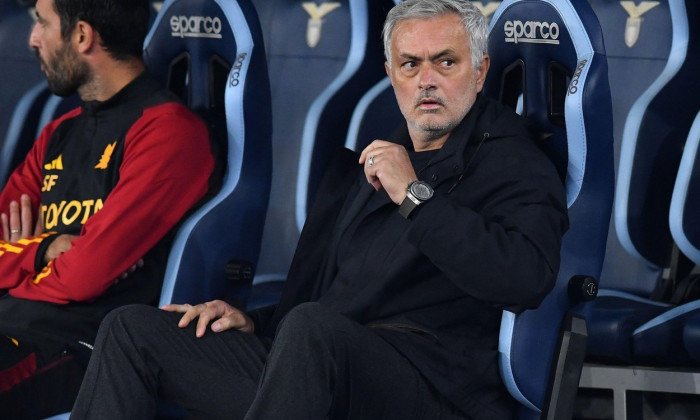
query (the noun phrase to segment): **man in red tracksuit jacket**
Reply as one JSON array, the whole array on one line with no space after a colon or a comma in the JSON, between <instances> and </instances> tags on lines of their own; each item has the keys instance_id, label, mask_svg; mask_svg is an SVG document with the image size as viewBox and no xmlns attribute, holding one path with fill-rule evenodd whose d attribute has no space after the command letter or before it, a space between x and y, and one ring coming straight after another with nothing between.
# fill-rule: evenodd
<instances>
[{"instance_id":1,"label":"man in red tracksuit jacket","mask_svg":"<svg viewBox=\"0 0 700 420\"><path fill-rule=\"evenodd\" d=\"M0 241L0 418L36 418L71 409L100 320L109 310L126 303L157 303L173 229L186 212L205 195L214 165L206 125L149 76L141 59L141 50L148 26L149 6L147 0L103 0L87 2L72 0L38 0L36 7L38 20L29 38L53 92L62 96L78 93L84 104L47 125L22 164L12 174L0 195L3 235Z\"/></svg>"}]
</instances>

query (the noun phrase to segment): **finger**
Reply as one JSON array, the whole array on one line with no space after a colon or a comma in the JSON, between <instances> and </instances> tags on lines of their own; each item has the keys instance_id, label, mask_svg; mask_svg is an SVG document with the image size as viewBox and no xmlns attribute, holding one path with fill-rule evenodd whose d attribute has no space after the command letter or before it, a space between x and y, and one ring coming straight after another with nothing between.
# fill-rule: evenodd
<instances>
[{"instance_id":1,"label":"finger","mask_svg":"<svg viewBox=\"0 0 700 420\"><path fill-rule=\"evenodd\" d=\"M33 221L32 214L31 201L30 197L26 194L22 194L20 198L21 208L21 238L27 238L32 236Z\"/></svg>"},{"instance_id":2,"label":"finger","mask_svg":"<svg viewBox=\"0 0 700 420\"><path fill-rule=\"evenodd\" d=\"M364 164L370 155L375 155L375 163L376 161L376 156L382 152L382 149L388 146L395 146L395 143L390 142L383 140L376 139L365 148L361 153L359 163Z\"/></svg>"},{"instance_id":3,"label":"finger","mask_svg":"<svg viewBox=\"0 0 700 420\"><path fill-rule=\"evenodd\" d=\"M20 205L15 201L10 202L9 226L10 230L10 241L13 242L17 241L20 237L21 228L20 223L21 223L20 216Z\"/></svg>"},{"instance_id":4,"label":"finger","mask_svg":"<svg viewBox=\"0 0 700 420\"><path fill-rule=\"evenodd\" d=\"M196 306L192 306L186 310L181 318L178 323L179 328L184 328L188 326L193 320L199 316L199 312L197 307Z\"/></svg>"},{"instance_id":5,"label":"finger","mask_svg":"<svg viewBox=\"0 0 700 420\"><path fill-rule=\"evenodd\" d=\"M362 164L368 163L367 162L370 155L374 155L379 151L375 150L377 149L376 139L366 147L363 150L360 155L359 163Z\"/></svg>"},{"instance_id":6,"label":"finger","mask_svg":"<svg viewBox=\"0 0 700 420\"><path fill-rule=\"evenodd\" d=\"M161 309L170 312L185 313L188 309L192 307L190 304L166 304L161 307Z\"/></svg>"},{"instance_id":7,"label":"finger","mask_svg":"<svg viewBox=\"0 0 700 420\"><path fill-rule=\"evenodd\" d=\"M366 160L370 153L370 146L368 146L361 152L359 160L359 164L365 164Z\"/></svg>"},{"instance_id":8,"label":"finger","mask_svg":"<svg viewBox=\"0 0 700 420\"><path fill-rule=\"evenodd\" d=\"M34 235L35 237L40 235L44 232L43 225L43 210L41 206L41 204L37 210L37 220L34 229Z\"/></svg>"},{"instance_id":9,"label":"finger","mask_svg":"<svg viewBox=\"0 0 700 420\"><path fill-rule=\"evenodd\" d=\"M364 166L364 171L366 178L367 182L373 186L376 191L382 190L382 184L377 174L378 169L377 166L377 155L372 155L372 165L368 164L371 162L367 162Z\"/></svg>"},{"instance_id":10,"label":"finger","mask_svg":"<svg viewBox=\"0 0 700 420\"><path fill-rule=\"evenodd\" d=\"M243 332L250 333L254 333L254 322L243 312L232 307L232 311L228 313L220 319L211 324L211 330L217 333L231 329L235 329Z\"/></svg>"},{"instance_id":11,"label":"finger","mask_svg":"<svg viewBox=\"0 0 700 420\"><path fill-rule=\"evenodd\" d=\"M142 258L138 260L136 264L138 268L140 268L144 266L144 261Z\"/></svg>"},{"instance_id":12,"label":"finger","mask_svg":"<svg viewBox=\"0 0 700 420\"><path fill-rule=\"evenodd\" d=\"M7 215L5 213L1 213L3 214L0 214L0 219L2 226L3 241L8 242L10 242L10 235Z\"/></svg>"},{"instance_id":13,"label":"finger","mask_svg":"<svg viewBox=\"0 0 700 420\"><path fill-rule=\"evenodd\" d=\"M195 332L196 337L200 338L205 335L206 329L213 317L211 311L207 310L206 304L201 304L196 306L202 305L206 307L200 311L198 321L197 319L196 334Z\"/></svg>"},{"instance_id":14,"label":"finger","mask_svg":"<svg viewBox=\"0 0 700 420\"><path fill-rule=\"evenodd\" d=\"M217 332L217 333L231 329L236 329L244 325L245 325L243 317L239 314L231 314L214 322L211 326L212 331Z\"/></svg>"}]
</instances>

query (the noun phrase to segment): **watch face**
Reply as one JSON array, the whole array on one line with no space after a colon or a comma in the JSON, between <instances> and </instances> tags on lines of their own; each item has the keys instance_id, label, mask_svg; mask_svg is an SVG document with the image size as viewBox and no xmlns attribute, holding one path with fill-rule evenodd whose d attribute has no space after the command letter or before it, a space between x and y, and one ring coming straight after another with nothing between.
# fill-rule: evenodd
<instances>
[{"instance_id":1,"label":"watch face","mask_svg":"<svg viewBox=\"0 0 700 420\"><path fill-rule=\"evenodd\" d=\"M412 194L421 201L425 201L431 198L433 194L432 188L426 183L418 181L411 184L411 188L410 189Z\"/></svg>"}]
</instances>

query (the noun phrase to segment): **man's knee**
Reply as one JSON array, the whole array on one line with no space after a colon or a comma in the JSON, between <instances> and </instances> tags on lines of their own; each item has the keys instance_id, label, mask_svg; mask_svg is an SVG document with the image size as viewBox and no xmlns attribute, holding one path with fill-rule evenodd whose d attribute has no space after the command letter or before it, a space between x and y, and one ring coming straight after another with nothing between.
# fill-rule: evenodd
<instances>
[{"instance_id":1,"label":"man's knee","mask_svg":"<svg viewBox=\"0 0 700 420\"><path fill-rule=\"evenodd\" d=\"M320 327L328 323L330 318L333 318L331 312L317 302L307 302L296 306L286 314L280 326L280 330L304 331L307 330Z\"/></svg>"},{"instance_id":2,"label":"man's knee","mask_svg":"<svg viewBox=\"0 0 700 420\"><path fill-rule=\"evenodd\" d=\"M120 307L113 310L106 315L100 325L98 337L108 334L119 334L122 332L138 335L138 331L142 329L146 330L154 325L154 320L160 316L161 310L151 306L140 304L133 304Z\"/></svg>"},{"instance_id":3,"label":"man's knee","mask_svg":"<svg viewBox=\"0 0 700 420\"><path fill-rule=\"evenodd\" d=\"M309 302L298 305L294 308L285 316L278 329L276 336L276 341L281 340L288 342L293 341L335 341L334 337L338 333L353 327L353 321L334 311L316 302Z\"/></svg>"}]
</instances>

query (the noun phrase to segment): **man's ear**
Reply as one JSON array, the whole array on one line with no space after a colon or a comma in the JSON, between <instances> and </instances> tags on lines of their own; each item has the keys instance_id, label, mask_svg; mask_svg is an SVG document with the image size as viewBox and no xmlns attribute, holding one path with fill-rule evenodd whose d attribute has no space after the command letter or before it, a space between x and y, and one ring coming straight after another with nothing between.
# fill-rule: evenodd
<instances>
[{"instance_id":1,"label":"man's ear","mask_svg":"<svg viewBox=\"0 0 700 420\"><path fill-rule=\"evenodd\" d=\"M86 22L81 20L76 23L75 28L72 35L72 40L76 48L79 53L87 53L93 46L96 41L96 33L91 25Z\"/></svg>"},{"instance_id":2,"label":"man's ear","mask_svg":"<svg viewBox=\"0 0 700 420\"><path fill-rule=\"evenodd\" d=\"M386 73L390 80L391 81L392 74L391 73L388 61L385 61L384 65ZM392 84L393 86L393 82L392 80Z\"/></svg>"},{"instance_id":3,"label":"man's ear","mask_svg":"<svg viewBox=\"0 0 700 420\"><path fill-rule=\"evenodd\" d=\"M490 58L488 54L485 54L482 59L481 66L478 71L477 79L476 84L477 82L477 90L479 93L482 89L490 66Z\"/></svg>"}]
</instances>

